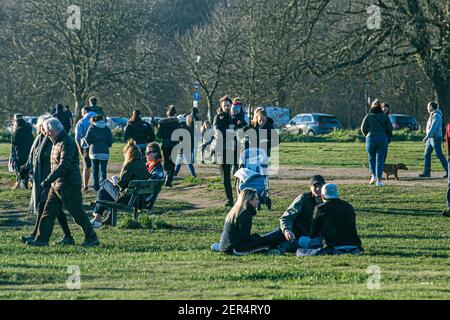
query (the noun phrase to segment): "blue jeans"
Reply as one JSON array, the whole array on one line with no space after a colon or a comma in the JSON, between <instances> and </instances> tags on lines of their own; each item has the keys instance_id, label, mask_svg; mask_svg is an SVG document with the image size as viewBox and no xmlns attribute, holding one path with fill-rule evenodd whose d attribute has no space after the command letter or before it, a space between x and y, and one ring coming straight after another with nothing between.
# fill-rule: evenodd
<instances>
[{"instance_id":1,"label":"blue jeans","mask_svg":"<svg viewBox=\"0 0 450 320\"><path fill-rule=\"evenodd\" d=\"M370 174L375 176L381 180L383 171L385 158L386 152L387 154L388 139L386 135L377 135L375 136L371 136L367 137L366 142L366 149L368 154L369 166Z\"/></svg>"},{"instance_id":2,"label":"blue jeans","mask_svg":"<svg viewBox=\"0 0 450 320\"><path fill-rule=\"evenodd\" d=\"M92 163L93 181L93 189L97 192L100 188L100 183L107 178L107 173L106 171L108 160L96 160L92 159Z\"/></svg>"},{"instance_id":3,"label":"blue jeans","mask_svg":"<svg viewBox=\"0 0 450 320\"><path fill-rule=\"evenodd\" d=\"M423 174L429 176L431 173L431 155L433 151L434 150L438 159L440 160L442 166L447 173L448 171L448 163L445 157L442 152L442 139L438 138L429 138L426 143L425 147L424 156L424 170Z\"/></svg>"},{"instance_id":4,"label":"blue jeans","mask_svg":"<svg viewBox=\"0 0 450 320\"><path fill-rule=\"evenodd\" d=\"M179 155L176 161L176 165L175 169L174 176L177 176L181 168L181 165L183 161L185 158L184 154L179 154ZM189 170L192 176L196 177L195 169L193 164L191 163L187 163Z\"/></svg>"}]
</instances>

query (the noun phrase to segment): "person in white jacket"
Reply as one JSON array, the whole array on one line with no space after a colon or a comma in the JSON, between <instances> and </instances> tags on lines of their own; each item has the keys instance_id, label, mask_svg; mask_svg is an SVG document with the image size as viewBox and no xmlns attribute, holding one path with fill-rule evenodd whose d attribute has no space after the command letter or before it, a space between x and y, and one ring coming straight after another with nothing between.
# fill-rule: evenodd
<instances>
[{"instance_id":1,"label":"person in white jacket","mask_svg":"<svg viewBox=\"0 0 450 320\"><path fill-rule=\"evenodd\" d=\"M440 160L442 166L446 172L444 178L448 178L448 164L446 159L442 152L443 133L442 132L442 120L443 122L442 112L438 109L438 105L434 102L428 102L427 109L430 115L426 127L426 135L422 141L425 145L424 158L424 168L423 173L418 176L421 177L430 177L431 173L431 155L434 150L438 159Z\"/></svg>"}]
</instances>

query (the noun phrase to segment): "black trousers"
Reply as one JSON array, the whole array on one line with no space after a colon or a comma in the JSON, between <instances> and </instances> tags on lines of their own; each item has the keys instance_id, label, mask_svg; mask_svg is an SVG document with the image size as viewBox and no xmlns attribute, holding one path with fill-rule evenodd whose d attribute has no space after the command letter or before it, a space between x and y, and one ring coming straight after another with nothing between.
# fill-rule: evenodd
<instances>
[{"instance_id":1,"label":"black trousers","mask_svg":"<svg viewBox=\"0 0 450 320\"><path fill-rule=\"evenodd\" d=\"M237 245L233 248L239 251L243 251L241 252L249 251L263 247L272 247L270 248L276 247L283 242L284 238L282 232L278 228L279 232L276 230L267 234L259 236L254 234L252 241L245 243Z\"/></svg>"},{"instance_id":2,"label":"black trousers","mask_svg":"<svg viewBox=\"0 0 450 320\"><path fill-rule=\"evenodd\" d=\"M47 199L49 193L44 191L40 193L42 198L45 194L45 198L41 199L41 201L38 206L38 213L37 218L32 234L35 238L37 233L42 216L44 209L45 203ZM63 231L65 237L72 238L66 215L62 209L58 212L56 217Z\"/></svg>"},{"instance_id":3,"label":"black trousers","mask_svg":"<svg viewBox=\"0 0 450 320\"><path fill-rule=\"evenodd\" d=\"M174 148L170 147L168 148L164 148L162 149L163 157L163 163L164 171L165 169L167 175L166 180L166 185L172 183L175 170L175 164L172 159L171 154L173 149Z\"/></svg>"},{"instance_id":4,"label":"black trousers","mask_svg":"<svg viewBox=\"0 0 450 320\"><path fill-rule=\"evenodd\" d=\"M220 171L223 182L224 187L227 199L227 200L232 202L233 200L232 188L231 181L231 165L229 164L220 164Z\"/></svg>"},{"instance_id":5,"label":"black trousers","mask_svg":"<svg viewBox=\"0 0 450 320\"><path fill-rule=\"evenodd\" d=\"M86 241L93 241L97 239L96 235L85 211L84 210L82 201L81 186L68 186L61 189L51 188L46 202L36 235L36 241L44 242L48 242L52 233L56 216L61 212L63 206L66 208L75 221L82 229L84 233Z\"/></svg>"}]
</instances>

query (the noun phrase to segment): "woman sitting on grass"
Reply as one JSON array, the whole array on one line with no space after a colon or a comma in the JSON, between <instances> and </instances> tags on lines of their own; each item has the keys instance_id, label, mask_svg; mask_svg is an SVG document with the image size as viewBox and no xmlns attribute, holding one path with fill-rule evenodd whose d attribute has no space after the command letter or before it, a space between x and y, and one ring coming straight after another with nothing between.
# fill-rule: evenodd
<instances>
[{"instance_id":1,"label":"woman sitting on grass","mask_svg":"<svg viewBox=\"0 0 450 320\"><path fill-rule=\"evenodd\" d=\"M214 243L211 248L212 250L230 254L243 255L268 250L273 246L278 244L273 241L272 237L262 236L255 234L251 235L252 221L253 217L256 215L259 202L256 190L252 189L244 189L241 192L236 203L229 212L225 220L224 229L222 233L220 243Z\"/></svg>"},{"instance_id":2,"label":"woman sitting on grass","mask_svg":"<svg viewBox=\"0 0 450 320\"><path fill-rule=\"evenodd\" d=\"M142 155L139 148L134 141L130 139L125 146L123 151L124 153L124 161L122 169L117 181L105 180L97 195L97 200L108 201L114 201L120 203L128 203L130 199L131 195L124 195L123 192L132 180L146 180L150 177L145 163L142 159ZM101 219L104 212L107 208L97 203L93 212L94 218L90 221L94 228L100 228L102 225ZM113 184L113 188L107 188L104 183Z\"/></svg>"},{"instance_id":3,"label":"woman sitting on grass","mask_svg":"<svg viewBox=\"0 0 450 320\"><path fill-rule=\"evenodd\" d=\"M146 148L145 154L147 162L146 165L149 175L149 179L155 179L160 180L165 178L165 174L164 169L162 163L162 156L161 149L158 143L154 142L148 144ZM156 200L158 193L154 193L156 194L151 194L146 197L146 203L147 209L151 210Z\"/></svg>"}]
</instances>

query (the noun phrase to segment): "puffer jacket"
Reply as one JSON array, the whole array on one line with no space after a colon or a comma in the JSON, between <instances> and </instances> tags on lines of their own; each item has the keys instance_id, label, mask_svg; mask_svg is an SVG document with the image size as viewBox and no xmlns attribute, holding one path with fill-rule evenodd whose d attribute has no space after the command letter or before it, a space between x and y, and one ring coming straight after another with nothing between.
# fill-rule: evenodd
<instances>
[{"instance_id":1,"label":"puffer jacket","mask_svg":"<svg viewBox=\"0 0 450 320\"><path fill-rule=\"evenodd\" d=\"M86 142L89 146L89 155L90 159L99 160L109 160L109 148L113 145L113 140L111 131L104 121L94 122L90 127L87 132L85 139Z\"/></svg>"},{"instance_id":2,"label":"puffer jacket","mask_svg":"<svg viewBox=\"0 0 450 320\"><path fill-rule=\"evenodd\" d=\"M51 154L51 174L44 180L45 184L52 184L54 189L61 189L67 186L76 187L81 187L81 174L79 166L79 155L77 146L73 138L68 135L65 131L62 131L58 137L54 140Z\"/></svg>"},{"instance_id":3,"label":"puffer jacket","mask_svg":"<svg viewBox=\"0 0 450 320\"><path fill-rule=\"evenodd\" d=\"M178 119L174 117L169 117L167 118L161 119L158 126L157 137L161 139L162 141L162 149L168 149L173 148L177 143L178 145L179 141L172 141L172 133L176 130L180 128L180 125Z\"/></svg>"},{"instance_id":4,"label":"puffer jacket","mask_svg":"<svg viewBox=\"0 0 450 320\"><path fill-rule=\"evenodd\" d=\"M143 121L140 118L133 122L129 121L125 129L124 138L125 143L128 139L133 139L139 147L143 147L147 144L155 141L155 135L153 130L151 126L148 122Z\"/></svg>"}]
</instances>

